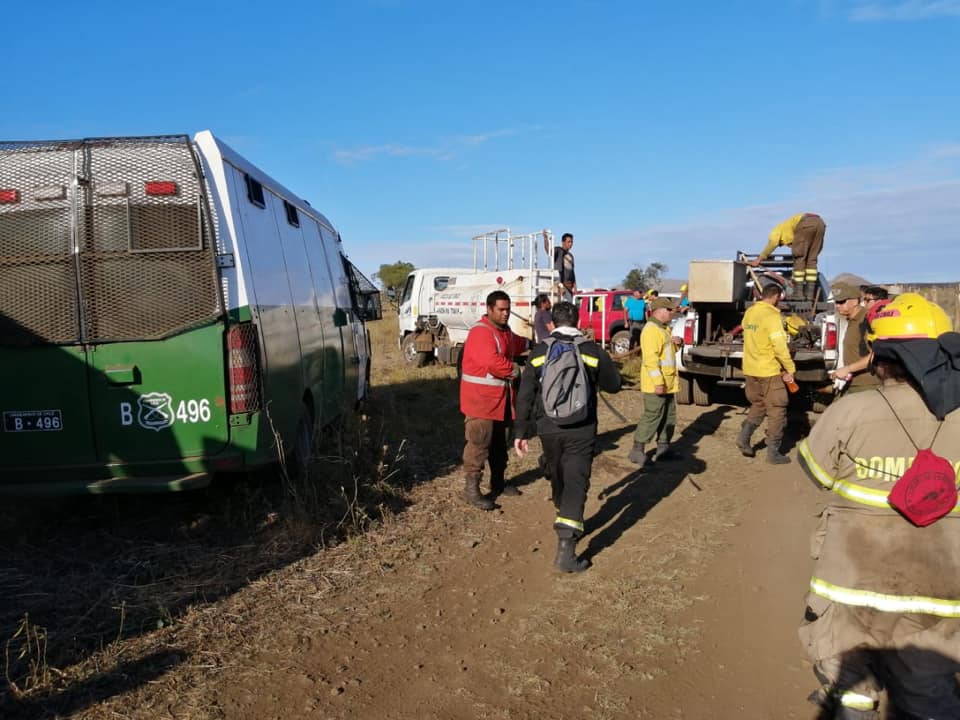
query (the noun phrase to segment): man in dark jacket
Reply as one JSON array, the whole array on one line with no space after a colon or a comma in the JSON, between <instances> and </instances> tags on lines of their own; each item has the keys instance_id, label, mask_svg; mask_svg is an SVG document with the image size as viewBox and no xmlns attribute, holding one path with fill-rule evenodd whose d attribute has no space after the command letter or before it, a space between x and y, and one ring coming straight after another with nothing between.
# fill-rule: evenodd
<instances>
[{"instance_id":1,"label":"man in dark jacket","mask_svg":"<svg viewBox=\"0 0 960 720\"><path fill-rule=\"evenodd\" d=\"M573 425L561 425L545 414L542 401L541 376L551 345L544 341L534 347L522 375L517 400L514 448L521 457L528 451L528 438L536 434L540 436L557 511L554 527L558 536L558 550L555 562L556 568L564 572L581 572L590 565L587 561L577 559L575 553L576 542L583 534L583 514L589 483L597 429L597 389L612 393L619 391L621 383L619 372L607 353L593 341L581 341L577 344L590 385L587 417ZM554 343L575 343L582 334L578 329L579 311L571 302L560 302L554 306L552 315L555 328L551 336Z\"/></svg>"}]
</instances>

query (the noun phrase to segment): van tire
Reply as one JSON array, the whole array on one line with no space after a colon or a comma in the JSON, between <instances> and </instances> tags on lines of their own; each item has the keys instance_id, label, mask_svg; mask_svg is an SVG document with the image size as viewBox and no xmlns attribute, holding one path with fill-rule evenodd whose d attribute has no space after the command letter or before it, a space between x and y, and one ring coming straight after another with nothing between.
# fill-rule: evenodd
<instances>
[{"instance_id":1,"label":"van tire","mask_svg":"<svg viewBox=\"0 0 960 720\"><path fill-rule=\"evenodd\" d=\"M308 477L315 454L315 440L314 423L309 409L305 404L301 404L300 413L297 424L290 453L286 458L286 475L292 482L301 482Z\"/></svg>"},{"instance_id":2,"label":"van tire","mask_svg":"<svg viewBox=\"0 0 960 720\"><path fill-rule=\"evenodd\" d=\"M612 354L617 355L626 354L629 350L631 334L626 330L621 330L613 334L610 343L610 350Z\"/></svg>"},{"instance_id":3,"label":"van tire","mask_svg":"<svg viewBox=\"0 0 960 720\"><path fill-rule=\"evenodd\" d=\"M708 406L712 403L710 396L712 391L713 383L710 379L702 377L694 377L692 385L692 398L695 405L700 406Z\"/></svg>"},{"instance_id":4,"label":"van tire","mask_svg":"<svg viewBox=\"0 0 960 720\"><path fill-rule=\"evenodd\" d=\"M676 402L680 405L690 405L693 401L693 383L691 377L682 375L678 377L678 390L676 396Z\"/></svg>"}]
</instances>

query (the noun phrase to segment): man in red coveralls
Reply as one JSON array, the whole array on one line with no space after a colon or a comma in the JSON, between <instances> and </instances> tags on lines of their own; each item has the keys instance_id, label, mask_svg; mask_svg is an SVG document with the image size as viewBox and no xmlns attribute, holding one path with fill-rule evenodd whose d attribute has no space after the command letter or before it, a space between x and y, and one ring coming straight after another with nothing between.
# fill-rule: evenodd
<instances>
[{"instance_id":1,"label":"man in red coveralls","mask_svg":"<svg viewBox=\"0 0 960 720\"><path fill-rule=\"evenodd\" d=\"M464 500L482 510L491 510L495 507L493 499L501 494L519 495L519 489L505 483L508 444L507 434L515 416L515 401L512 381L520 373L512 358L525 349L526 341L512 332L508 325L511 307L510 297L504 291L493 291L486 298L486 315L471 328L463 349L460 391L460 408L465 417L465 447L463 453L463 468L465 481ZM490 493L487 497L480 493L480 481L485 463L490 465Z\"/></svg>"}]
</instances>

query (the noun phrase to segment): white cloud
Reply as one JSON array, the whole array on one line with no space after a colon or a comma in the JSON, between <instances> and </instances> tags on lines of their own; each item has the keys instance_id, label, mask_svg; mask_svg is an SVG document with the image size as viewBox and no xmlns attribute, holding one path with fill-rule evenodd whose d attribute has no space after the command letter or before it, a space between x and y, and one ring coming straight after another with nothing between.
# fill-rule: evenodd
<instances>
[{"instance_id":1,"label":"white cloud","mask_svg":"<svg viewBox=\"0 0 960 720\"><path fill-rule=\"evenodd\" d=\"M862 0L854 3L849 13L850 19L857 22L910 21L914 21L940 17L960 17L960 0L900 0L892 2L888 0Z\"/></svg>"},{"instance_id":2,"label":"white cloud","mask_svg":"<svg viewBox=\"0 0 960 720\"><path fill-rule=\"evenodd\" d=\"M434 143L420 146L392 143L335 149L333 155L337 161L345 164L373 160L379 157L433 157L446 161L455 159L464 148L481 145L492 140L517 134L520 129L500 129L483 133L441 139Z\"/></svg>"}]
</instances>

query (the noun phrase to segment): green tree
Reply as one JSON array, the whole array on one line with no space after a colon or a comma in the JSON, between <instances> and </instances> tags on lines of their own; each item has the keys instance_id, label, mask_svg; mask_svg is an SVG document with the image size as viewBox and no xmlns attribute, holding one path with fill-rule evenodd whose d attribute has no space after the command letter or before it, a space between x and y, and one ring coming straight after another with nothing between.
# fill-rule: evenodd
<instances>
[{"instance_id":1,"label":"green tree","mask_svg":"<svg viewBox=\"0 0 960 720\"><path fill-rule=\"evenodd\" d=\"M629 271L623 282L624 287L628 289L638 289L644 292L650 289L654 289L659 290L662 283L663 275L669 270L666 264L658 262L653 262L643 269L638 266L636 266Z\"/></svg>"},{"instance_id":2,"label":"green tree","mask_svg":"<svg viewBox=\"0 0 960 720\"><path fill-rule=\"evenodd\" d=\"M378 271L372 277L379 282L387 293L388 296L393 296L394 304L398 304L400 292L404 285L407 277L416 267L410 262L398 261L392 264L381 264Z\"/></svg>"}]
</instances>

